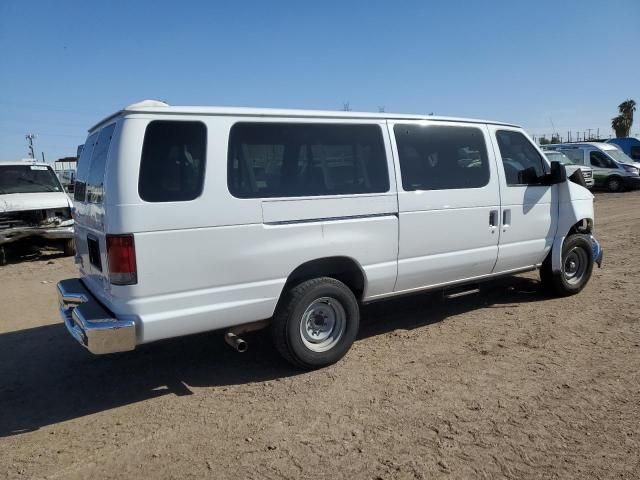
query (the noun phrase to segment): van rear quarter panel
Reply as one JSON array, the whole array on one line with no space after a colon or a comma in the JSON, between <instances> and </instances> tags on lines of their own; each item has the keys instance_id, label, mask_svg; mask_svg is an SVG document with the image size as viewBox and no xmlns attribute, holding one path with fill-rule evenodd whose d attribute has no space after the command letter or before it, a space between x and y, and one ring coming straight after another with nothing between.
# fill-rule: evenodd
<instances>
[{"instance_id":1,"label":"van rear quarter panel","mask_svg":"<svg viewBox=\"0 0 640 480\"><path fill-rule=\"evenodd\" d=\"M140 343L198 332L223 328L271 317L288 276L298 266L308 261L329 256L343 256L355 259L366 275L365 298L393 291L397 270L398 232L397 199L389 141L384 120L273 119L243 117L131 114L124 118L114 167L107 171L106 233L133 233L135 237L138 284L130 286L112 286L105 301L118 316L137 318ZM350 195L293 199L238 199L230 194L227 185L227 151L230 128L238 121L316 123L372 123L380 126L388 160L390 191L382 194ZM207 125L207 154L203 194L191 201L152 203L142 201L138 193L138 175L145 128L151 120L201 121Z\"/></svg>"}]
</instances>

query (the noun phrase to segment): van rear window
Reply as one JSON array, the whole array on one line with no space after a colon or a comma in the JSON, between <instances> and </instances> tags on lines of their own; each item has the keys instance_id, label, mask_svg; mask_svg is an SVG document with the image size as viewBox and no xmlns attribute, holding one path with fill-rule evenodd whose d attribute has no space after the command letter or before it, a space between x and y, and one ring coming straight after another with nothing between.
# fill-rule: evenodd
<instances>
[{"instance_id":1,"label":"van rear window","mask_svg":"<svg viewBox=\"0 0 640 480\"><path fill-rule=\"evenodd\" d=\"M381 129L378 125L332 124L252 123L237 123L231 129L228 154L228 186L231 194L239 198L290 197L359 194L387 192L390 187L387 164Z\"/></svg>"},{"instance_id":2,"label":"van rear window","mask_svg":"<svg viewBox=\"0 0 640 480\"><path fill-rule=\"evenodd\" d=\"M159 120L151 122L147 127L143 145L138 187L140 198L148 202L162 202L187 201L195 199L202 193L206 158L206 127L202 122L186 121L165 121Z\"/></svg>"}]
</instances>

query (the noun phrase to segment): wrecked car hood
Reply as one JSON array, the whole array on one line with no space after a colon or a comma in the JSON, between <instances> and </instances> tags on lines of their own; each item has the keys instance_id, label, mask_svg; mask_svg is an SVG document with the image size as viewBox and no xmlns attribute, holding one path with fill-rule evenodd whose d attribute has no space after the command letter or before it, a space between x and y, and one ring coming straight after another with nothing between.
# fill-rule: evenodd
<instances>
[{"instance_id":1,"label":"wrecked car hood","mask_svg":"<svg viewBox=\"0 0 640 480\"><path fill-rule=\"evenodd\" d=\"M40 192L36 193L28 193L0 194L0 213L42 209L52 209L71 206L71 203L65 193L61 192Z\"/></svg>"}]
</instances>

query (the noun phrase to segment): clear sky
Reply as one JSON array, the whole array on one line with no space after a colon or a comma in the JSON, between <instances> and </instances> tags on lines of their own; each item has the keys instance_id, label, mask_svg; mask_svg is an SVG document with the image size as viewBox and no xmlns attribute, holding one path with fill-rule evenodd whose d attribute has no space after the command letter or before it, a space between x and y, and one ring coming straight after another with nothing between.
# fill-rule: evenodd
<instances>
[{"instance_id":1,"label":"clear sky","mask_svg":"<svg viewBox=\"0 0 640 480\"><path fill-rule=\"evenodd\" d=\"M353 110L375 111L382 105L388 112L423 113L486 118L521 123L531 134L552 133L551 119L560 133L591 128L611 133L609 120L617 114L617 104L630 97L640 103L640 0L462 1L347 1L233 1L66 1L0 0L0 161L26 157L25 133L36 133L36 152L44 151L47 161L73 154L94 122L124 106L146 98L160 99L175 105L221 105L339 109L348 101ZM640 131L640 111L632 131Z\"/></svg>"}]
</instances>

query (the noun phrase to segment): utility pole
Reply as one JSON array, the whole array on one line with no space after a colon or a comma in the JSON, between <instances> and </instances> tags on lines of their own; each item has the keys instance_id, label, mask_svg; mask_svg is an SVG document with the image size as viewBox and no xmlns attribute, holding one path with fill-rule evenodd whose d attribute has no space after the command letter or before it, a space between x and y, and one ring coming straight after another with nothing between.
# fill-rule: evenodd
<instances>
[{"instance_id":1,"label":"utility pole","mask_svg":"<svg viewBox=\"0 0 640 480\"><path fill-rule=\"evenodd\" d=\"M382 106L378 106L378 112L380 113L384 113L385 111L385 107L384 105Z\"/></svg>"},{"instance_id":2,"label":"utility pole","mask_svg":"<svg viewBox=\"0 0 640 480\"><path fill-rule=\"evenodd\" d=\"M36 159L34 150L33 141L36 137L36 135L31 133L30 133L25 136L25 137L28 142L29 154L28 152L29 157L33 159L34 160Z\"/></svg>"},{"instance_id":3,"label":"utility pole","mask_svg":"<svg viewBox=\"0 0 640 480\"><path fill-rule=\"evenodd\" d=\"M348 100L347 102L343 103L343 111L351 111L350 104Z\"/></svg>"},{"instance_id":4,"label":"utility pole","mask_svg":"<svg viewBox=\"0 0 640 480\"><path fill-rule=\"evenodd\" d=\"M590 128L586 130L588 130L588 140L591 140L592 136L591 135L592 128L591 130Z\"/></svg>"}]
</instances>

